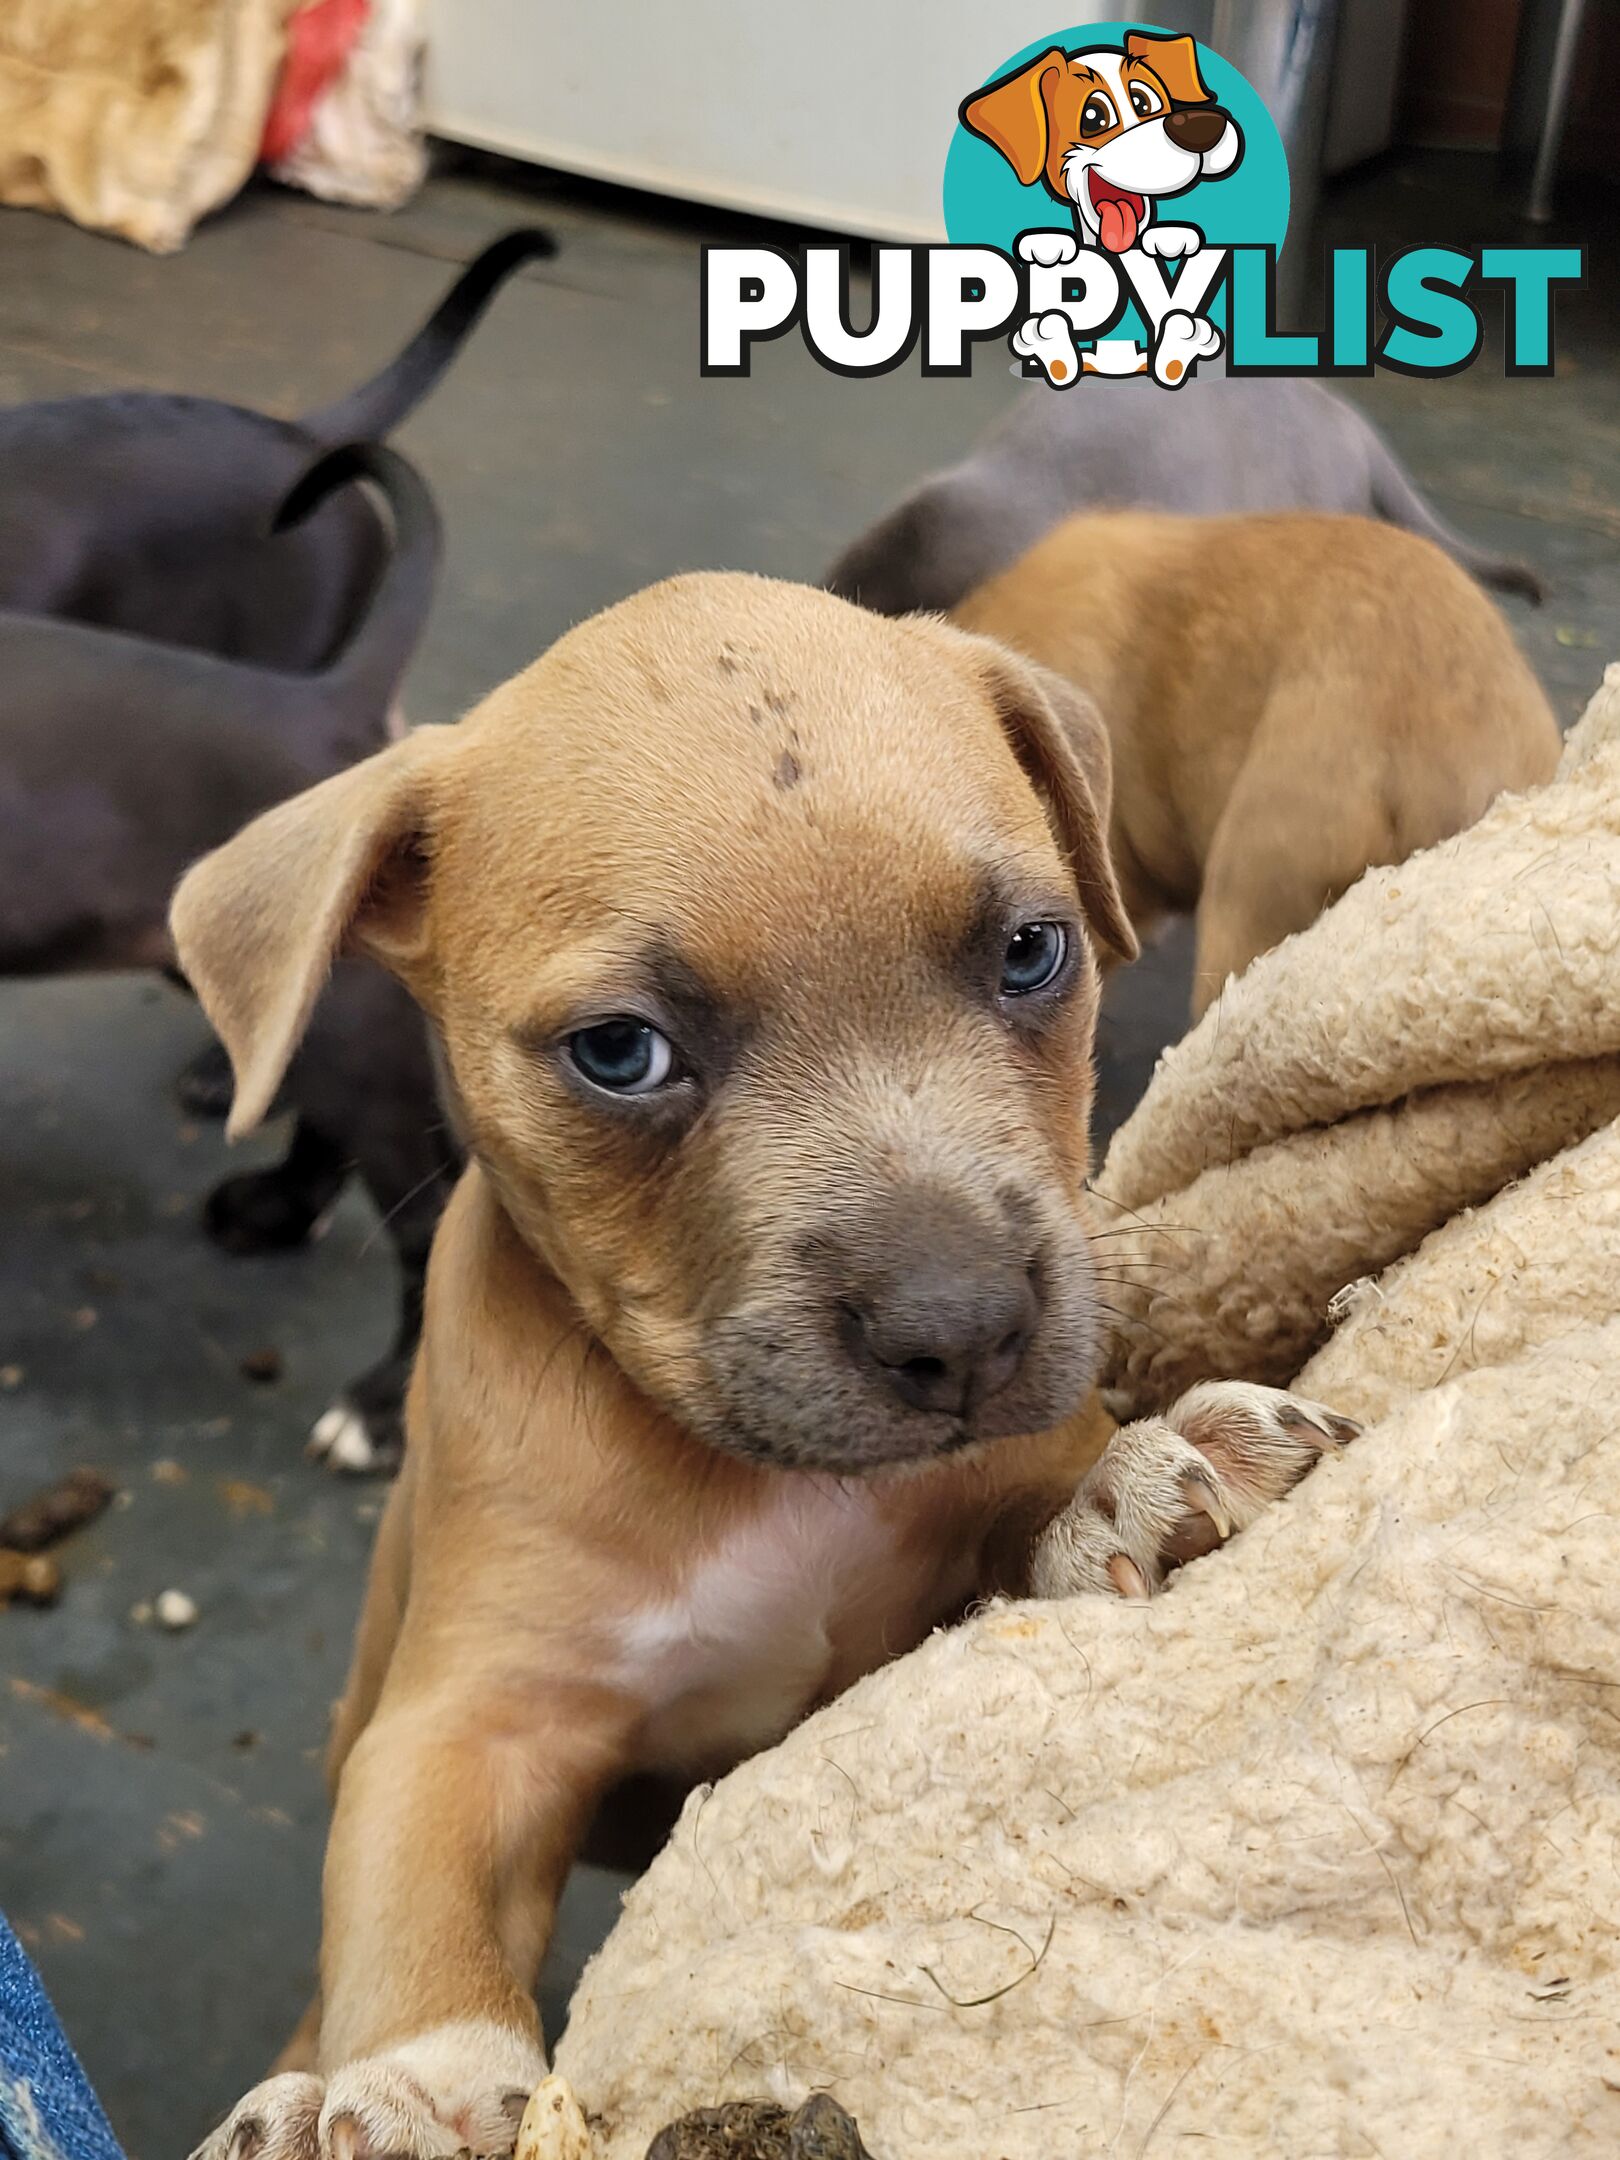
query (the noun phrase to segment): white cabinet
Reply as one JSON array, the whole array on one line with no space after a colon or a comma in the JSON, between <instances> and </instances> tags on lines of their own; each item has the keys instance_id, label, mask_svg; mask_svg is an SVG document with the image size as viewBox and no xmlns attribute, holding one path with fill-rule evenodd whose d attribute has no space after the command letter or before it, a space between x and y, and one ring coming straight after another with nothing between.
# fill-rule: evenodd
<instances>
[{"instance_id":1,"label":"white cabinet","mask_svg":"<svg viewBox=\"0 0 1620 2160\"><path fill-rule=\"evenodd\" d=\"M579 0L428 0L427 124L441 136L615 182L835 230L914 242L944 238L940 201L943 162L961 100L1022 46L1068 24L1128 17L1132 9L1067 0L813 0L793 9L773 0L620 0L610 7Z\"/></svg>"}]
</instances>

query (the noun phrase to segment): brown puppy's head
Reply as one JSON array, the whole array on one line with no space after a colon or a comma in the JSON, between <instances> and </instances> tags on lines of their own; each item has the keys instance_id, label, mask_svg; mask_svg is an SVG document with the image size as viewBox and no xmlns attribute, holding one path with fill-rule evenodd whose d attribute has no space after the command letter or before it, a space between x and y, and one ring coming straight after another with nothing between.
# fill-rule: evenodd
<instances>
[{"instance_id":1,"label":"brown puppy's head","mask_svg":"<svg viewBox=\"0 0 1620 2160\"><path fill-rule=\"evenodd\" d=\"M336 949L368 952L399 973L438 1025L469 1145L511 1217L633 1381L716 1446L784 1464L860 1471L1059 1421L1078 1401L1094 1367L1098 1325L1082 1208L1098 969L1092 941L1135 950L1106 858L1107 738L1085 699L992 646L931 621L884 622L828 595L752 578L696 575L652 589L578 628L459 727L418 734L268 814L187 876L173 910L177 947L238 1071L237 1130L264 1114Z\"/></svg>"}]
</instances>

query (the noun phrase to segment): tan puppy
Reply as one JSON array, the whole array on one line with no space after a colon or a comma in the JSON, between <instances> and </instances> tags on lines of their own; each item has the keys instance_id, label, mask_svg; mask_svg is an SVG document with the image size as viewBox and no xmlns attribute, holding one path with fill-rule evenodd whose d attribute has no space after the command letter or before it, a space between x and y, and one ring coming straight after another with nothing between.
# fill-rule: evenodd
<instances>
[{"instance_id":1,"label":"tan puppy","mask_svg":"<svg viewBox=\"0 0 1620 2160\"><path fill-rule=\"evenodd\" d=\"M1350 1427L1270 1390L1217 1385L1116 1436L1075 1491L1107 1428L1085 1405L1103 1304L1084 1211L1098 948L1133 949L1105 852L1107 739L1088 701L989 644L931 620L884 622L828 595L738 576L668 583L582 626L457 728L426 730L263 818L188 875L173 910L179 953L236 1064L238 1130L265 1113L333 953L358 949L396 969L436 1022L472 1160L434 1247L404 1474L388 1501L335 1744L319 1999L278 2075L251 2093L206 2148L231 2160L502 2152L544 2059L531 1992L565 1873L601 1801L634 1772L685 1784L723 1769L968 1603L1001 1588L1149 1594L1166 1568L1242 1525Z\"/></svg>"},{"instance_id":2,"label":"tan puppy","mask_svg":"<svg viewBox=\"0 0 1620 2160\"><path fill-rule=\"evenodd\" d=\"M1110 851L1128 916L1141 935L1167 914L1197 911L1194 1017L1257 955L1308 924L1372 865L1394 863L1471 825L1496 794L1545 782L1558 762L1560 736L1551 709L1498 611L1467 575L1427 540L1360 518L1298 513L1203 519L1125 512L1075 516L956 607L954 621L1002 640L1089 692L1106 720L1114 757Z\"/></svg>"}]
</instances>

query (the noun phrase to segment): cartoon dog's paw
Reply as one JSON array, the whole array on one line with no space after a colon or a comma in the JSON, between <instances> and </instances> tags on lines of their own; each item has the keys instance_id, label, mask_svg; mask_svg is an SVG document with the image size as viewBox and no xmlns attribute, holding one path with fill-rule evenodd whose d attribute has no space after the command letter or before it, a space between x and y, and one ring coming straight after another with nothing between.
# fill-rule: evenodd
<instances>
[{"instance_id":1,"label":"cartoon dog's paw","mask_svg":"<svg viewBox=\"0 0 1620 2160\"><path fill-rule=\"evenodd\" d=\"M1219 329L1205 318L1193 316L1184 310L1171 310L1164 318L1152 355L1152 373L1161 386L1175 388L1186 380L1199 359L1214 357L1221 351L1223 341Z\"/></svg>"},{"instance_id":2,"label":"cartoon dog's paw","mask_svg":"<svg viewBox=\"0 0 1620 2160\"><path fill-rule=\"evenodd\" d=\"M1171 1569L1222 1544L1288 1491L1322 1457L1355 1437L1358 1426L1315 1402L1272 1388L1236 1382L1205 1382L1189 1390L1160 1418L1141 1419L1117 1432L1064 1511L1044 1533L1033 1555L1031 1587L1037 1597L1096 1592L1134 1598L1151 1597Z\"/></svg>"},{"instance_id":3,"label":"cartoon dog's paw","mask_svg":"<svg viewBox=\"0 0 1620 2160\"><path fill-rule=\"evenodd\" d=\"M1073 232L1056 229L1041 229L1019 234L1016 244L1017 253L1024 261L1048 268L1060 266L1077 260L1079 255L1079 240Z\"/></svg>"},{"instance_id":4,"label":"cartoon dog's paw","mask_svg":"<svg viewBox=\"0 0 1620 2160\"><path fill-rule=\"evenodd\" d=\"M1054 309L1037 318L1029 318L1012 334L1011 349L1022 358L1036 360L1052 387L1066 387L1078 379L1081 371L1079 355L1067 316Z\"/></svg>"},{"instance_id":5,"label":"cartoon dog's paw","mask_svg":"<svg viewBox=\"0 0 1620 2160\"><path fill-rule=\"evenodd\" d=\"M513 2153L533 2087L546 2075L543 2054L514 2035L502 2035L498 2062L477 2042L458 2066L445 2059L443 2042L456 2027L443 2034L344 2066L324 2078L295 2071L274 2076L252 2089L192 2156L192 2160L385 2160L453 2160L458 2153L499 2160Z\"/></svg>"},{"instance_id":6,"label":"cartoon dog's paw","mask_svg":"<svg viewBox=\"0 0 1620 2160\"><path fill-rule=\"evenodd\" d=\"M1198 229L1187 225L1155 224L1147 227L1140 235L1137 244L1144 253L1159 259L1186 258L1198 253L1204 244L1204 236Z\"/></svg>"}]
</instances>

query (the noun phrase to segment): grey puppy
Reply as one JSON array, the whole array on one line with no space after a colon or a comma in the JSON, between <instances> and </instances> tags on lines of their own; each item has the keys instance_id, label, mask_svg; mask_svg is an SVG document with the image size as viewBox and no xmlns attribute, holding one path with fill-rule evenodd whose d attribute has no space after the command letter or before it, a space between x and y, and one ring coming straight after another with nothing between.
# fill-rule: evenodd
<instances>
[{"instance_id":1,"label":"grey puppy","mask_svg":"<svg viewBox=\"0 0 1620 2160\"><path fill-rule=\"evenodd\" d=\"M358 489L336 490L292 531L271 537L274 512L321 450L388 435L433 387L501 284L526 260L555 253L554 241L541 229L518 229L489 246L462 274L426 323L386 368L335 403L292 422L208 398L139 392L114 393L0 408L0 607L59 617L282 670L322 668L337 654L387 554L384 529ZM418 626L400 623L408 652Z\"/></svg>"},{"instance_id":2,"label":"grey puppy","mask_svg":"<svg viewBox=\"0 0 1620 2160\"><path fill-rule=\"evenodd\" d=\"M326 455L297 485L265 547L273 582L275 548L299 549L304 528L346 483L366 475L386 497L395 530L380 580L347 639L323 670L275 669L68 621L0 611L0 667L8 693L0 713L0 976L171 965L166 908L182 871L264 809L375 749L430 598L439 554L439 524L427 489L404 459L382 448L351 446ZM256 1250L305 1238L356 1166L389 1226L406 1277L400 1332L387 1360L354 1384L317 1431L349 1467L365 1467L397 1446L405 1371L420 1320L421 1278L434 1222L459 1166L438 1112L430 1053L420 1018L407 995L376 969L348 963L336 973L283 1097L298 1119L287 1163L225 1182L209 1199L209 1225L227 1246Z\"/></svg>"},{"instance_id":3,"label":"grey puppy","mask_svg":"<svg viewBox=\"0 0 1620 2160\"><path fill-rule=\"evenodd\" d=\"M1109 506L1214 514L1301 508L1368 515L1435 541L1481 582L1540 601L1542 584L1530 567L1477 549L1443 524L1371 424L1351 405L1309 380L1215 378L1193 380L1172 397L1131 385L1085 384L1071 391L1027 390L963 462L925 480L843 551L822 580L827 589L885 615L948 610L1073 512Z\"/></svg>"},{"instance_id":4,"label":"grey puppy","mask_svg":"<svg viewBox=\"0 0 1620 2160\"><path fill-rule=\"evenodd\" d=\"M388 545L384 529L360 489L335 490L293 530L271 537L274 511L324 448L386 436L433 389L501 286L525 261L555 255L555 242L543 228L517 228L492 243L465 269L422 327L381 371L334 403L291 422L219 400L166 393L120 392L0 408L0 606L121 631L165 644L193 646L275 670L321 669L334 659L382 569ZM214 1045L180 1076L180 1101L192 1114L224 1117L231 1096L228 1063ZM398 620L400 670L420 631L419 621ZM247 1250L246 1224L234 1243ZM378 746L374 735L355 755Z\"/></svg>"},{"instance_id":5,"label":"grey puppy","mask_svg":"<svg viewBox=\"0 0 1620 2160\"><path fill-rule=\"evenodd\" d=\"M389 561L389 534L360 488L326 487L295 526L272 533L275 510L324 448L387 434L432 390L502 284L525 262L557 252L548 232L521 227L476 256L408 344L377 374L332 404L291 421L209 398L135 391L0 408L0 603L12 714L0 742L19 756L25 719L38 749L51 726L127 667L122 700L156 721L163 684L186 686L170 722L123 746L148 777L140 806L148 824L99 831L109 850L89 920L78 920L53 866L31 897L33 931L0 918L1 970L94 964L88 947L125 937L128 929L93 913L143 857L133 886L139 911L178 838L182 869L235 800L257 807L308 784L317 740L320 772L379 747L386 711L420 633L431 575L414 581L409 560L395 565L359 633L350 635ZM224 1182L209 1200L208 1228L232 1252L264 1251L306 1239L355 1166L386 1216L405 1272L405 1308L396 1350L333 1406L317 1438L350 1468L396 1451L405 1371L415 1335L421 1272L442 1192L440 1148L418 1137L438 1116L419 1015L386 977L345 969L290 1085L301 1114L284 1164ZM180 1100L195 1115L223 1116L230 1100L229 1066L214 1044L180 1076ZM269 673L184 669L174 649L189 647ZM74 637L74 625L130 634L139 647ZM65 795L33 838L53 853ZM306 707L288 688L298 670L317 673ZM149 776L171 754L179 762L160 788ZM417 603L392 607L385 594L415 589ZM69 727L63 748L83 750L83 732ZM46 951L52 937L65 941L60 961ZM11 831L0 799L0 835Z\"/></svg>"}]
</instances>

